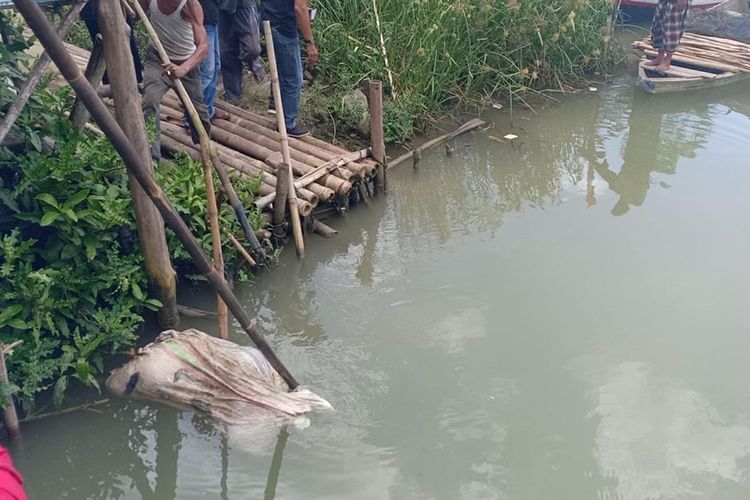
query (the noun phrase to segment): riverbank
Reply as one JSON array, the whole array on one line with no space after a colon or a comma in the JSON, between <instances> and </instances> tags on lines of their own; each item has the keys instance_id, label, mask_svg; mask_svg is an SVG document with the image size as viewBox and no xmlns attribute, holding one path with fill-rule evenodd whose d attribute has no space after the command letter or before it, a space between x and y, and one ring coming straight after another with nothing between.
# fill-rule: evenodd
<instances>
[{"instance_id":1,"label":"riverbank","mask_svg":"<svg viewBox=\"0 0 750 500\"><path fill-rule=\"evenodd\" d=\"M362 100L345 100L367 78L382 78L386 88L385 124L386 139L399 144L419 131L433 128L440 117L454 110L493 108L499 96L523 103L527 94L552 85L562 89L604 69L611 58L607 3L583 0L555 9L541 2L464 4L430 0L422 2L371 4L364 2L333 2L322 6L315 32L324 55L317 78L308 89L304 111L334 137L361 141ZM57 127L70 97L50 94L36 100L38 113L22 116L24 138L35 150L27 159L11 158L23 163L21 180L8 173L3 181L4 203L27 218L26 224L3 232L3 257L14 266L6 265L7 283L36 282L21 299L10 288L6 294L9 307L2 319L4 341L30 335L33 340L18 350L14 380L27 400L40 391L53 389L59 401L72 377L96 387L96 374L103 371L103 356L131 344L142 307L160 307L149 296L143 275L127 269L139 266L134 228L127 203L126 178L121 170L114 175L96 161L118 162L110 150L92 140L88 157L77 154L76 136ZM185 180L179 167L158 172L182 211L203 233L198 235L206 249L209 241L205 218L205 191L201 192L199 175ZM170 245L179 273L190 276L192 269L181 246L172 238ZM246 179L245 206L262 184L255 179ZM106 263L125 255L124 267L106 270ZM80 45L86 45L88 34L79 26L74 36ZM80 227L86 224L107 235L97 239ZM75 177L74 172L92 169L97 178ZM241 260L232 244L223 249L236 262ZM43 142L46 136L54 138L52 152L68 156L54 156ZM65 280L78 265L75 287ZM241 277L249 277L246 267L236 266ZM256 230L261 223L259 214L252 214ZM268 91L260 91L261 112ZM46 303L44 311L35 310L33 303ZM199 171L186 158L187 171ZM499 37L484 37L490 27ZM105 276L104 282L92 284L91 279ZM45 168L60 171L45 177Z\"/></svg>"},{"instance_id":2,"label":"riverbank","mask_svg":"<svg viewBox=\"0 0 750 500\"><path fill-rule=\"evenodd\" d=\"M747 499L750 401L742 397L750 371L746 359L748 313L744 303L750 278L745 262L750 243L739 214L750 210L742 179L748 174L741 152L749 147L750 99L742 86L701 93L652 97L634 89L635 74L630 67L595 91L569 95L530 110L488 110L484 115L497 129L457 139L451 157L439 149L424 156L422 170L393 169L390 193L336 221L339 237L311 244L303 264L290 252L282 255L275 270L235 289L278 353L302 382L330 400L337 412L312 415L309 429L227 429L194 413L136 400L117 400L106 407L30 424L16 459L34 498L217 498L352 499L649 498L742 500ZM208 309L215 298L209 289L181 288L181 301ZM214 321L197 319L183 325L216 333ZM519 140L496 141L511 125ZM231 331L231 341L248 343L241 331Z\"/></svg>"}]
</instances>

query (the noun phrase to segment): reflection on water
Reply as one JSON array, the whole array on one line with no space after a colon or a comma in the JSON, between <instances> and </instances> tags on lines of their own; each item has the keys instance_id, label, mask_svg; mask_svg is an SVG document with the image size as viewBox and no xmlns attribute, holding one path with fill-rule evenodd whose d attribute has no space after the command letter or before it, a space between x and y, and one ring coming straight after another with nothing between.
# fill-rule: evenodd
<instances>
[{"instance_id":1,"label":"reflection on water","mask_svg":"<svg viewBox=\"0 0 750 500\"><path fill-rule=\"evenodd\" d=\"M110 499L274 498L285 499L515 499L729 500L750 498L750 376L747 296L750 292L750 218L750 199L742 188L750 182L743 153L750 150L750 99L740 86L709 93L657 96L639 94L625 77L596 93L574 96L533 113L497 114L493 130L458 139L451 157L438 150L424 156L420 171L393 170L390 195L332 222L341 235L327 241L312 236L304 263L287 252L276 271L237 291L293 374L334 404L336 413L313 415L308 428L268 426L229 428L194 414L136 401L117 401L103 413L79 413L30 424L15 455L33 498ZM210 309L215 296L203 289L183 290L183 302ZM213 322L194 320L181 326L213 331ZM520 137L513 143L499 139L510 131ZM237 328L232 340L249 342Z\"/></svg>"},{"instance_id":2,"label":"reflection on water","mask_svg":"<svg viewBox=\"0 0 750 500\"><path fill-rule=\"evenodd\" d=\"M617 479L618 483L611 496L615 498L640 499L677 498L683 497L712 498L716 495L715 486L722 481L742 483L744 469L739 462L750 453L750 429L746 422L730 422L700 393L670 381L659 380L644 363L624 363L610 370L604 384L598 389L598 405L592 414L600 417L596 437L596 455L603 474Z\"/></svg>"}]
</instances>

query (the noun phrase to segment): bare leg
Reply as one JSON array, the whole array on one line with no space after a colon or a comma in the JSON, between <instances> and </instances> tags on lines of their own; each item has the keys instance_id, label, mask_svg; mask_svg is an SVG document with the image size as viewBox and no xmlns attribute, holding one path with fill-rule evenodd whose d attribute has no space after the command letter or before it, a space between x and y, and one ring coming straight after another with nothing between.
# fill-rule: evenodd
<instances>
[{"instance_id":1,"label":"bare leg","mask_svg":"<svg viewBox=\"0 0 750 500\"><path fill-rule=\"evenodd\" d=\"M659 49L657 55L656 59L649 60L643 65L652 67L660 66L663 62L665 56L665 52L661 49Z\"/></svg>"},{"instance_id":2,"label":"bare leg","mask_svg":"<svg viewBox=\"0 0 750 500\"><path fill-rule=\"evenodd\" d=\"M665 71L669 69L671 65L672 55L673 54L669 52L665 52L665 54L662 60L661 64L660 64L654 68L655 70L660 71Z\"/></svg>"}]
</instances>

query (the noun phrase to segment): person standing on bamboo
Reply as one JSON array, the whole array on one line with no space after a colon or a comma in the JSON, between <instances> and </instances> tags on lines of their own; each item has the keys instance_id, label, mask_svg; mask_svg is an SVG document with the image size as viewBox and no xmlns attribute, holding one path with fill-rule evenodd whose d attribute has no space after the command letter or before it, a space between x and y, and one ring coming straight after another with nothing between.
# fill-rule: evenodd
<instances>
[{"instance_id":1,"label":"person standing on bamboo","mask_svg":"<svg viewBox=\"0 0 750 500\"><path fill-rule=\"evenodd\" d=\"M258 13L255 0L224 0L220 6L219 27L219 35L221 51L221 61L224 92L224 99L236 105L242 95L243 69L246 63L258 84L266 81L266 75L261 62L260 32L258 18Z\"/></svg>"},{"instance_id":2,"label":"person standing on bamboo","mask_svg":"<svg viewBox=\"0 0 750 500\"><path fill-rule=\"evenodd\" d=\"M97 43L96 36L101 33L98 21L98 4L99 0L89 0L80 13L80 17L84 22L86 26L93 44ZM134 68L136 75L137 82L140 84L143 80L142 71L142 63L133 29L135 18L128 15L125 20L130 28L129 42L131 53L134 63ZM102 80L102 84L107 85L109 84L108 76L106 70Z\"/></svg>"},{"instance_id":3,"label":"person standing on bamboo","mask_svg":"<svg viewBox=\"0 0 750 500\"><path fill-rule=\"evenodd\" d=\"M204 14L204 19L203 24L206 31L208 47L208 52L207 56L200 65L200 70L204 101L206 105L209 118L225 119L229 119L229 113L216 108L215 103L219 72L221 71L221 60L219 46L219 25L220 7L217 0L199 0Z\"/></svg>"},{"instance_id":4,"label":"person standing on bamboo","mask_svg":"<svg viewBox=\"0 0 750 500\"><path fill-rule=\"evenodd\" d=\"M657 71L666 71L670 67L673 54L678 48L685 29L685 22L689 6L689 0L658 0L656 10L651 28L651 36L652 46L658 50L657 57L644 64Z\"/></svg>"},{"instance_id":5,"label":"person standing on bamboo","mask_svg":"<svg viewBox=\"0 0 750 500\"><path fill-rule=\"evenodd\" d=\"M151 156L157 163L161 157L159 134L159 111L161 99L168 90L173 87L173 79L180 79L197 110L207 132L211 129L207 108L204 102L199 66L208 54L208 45L206 31L203 25L204 16L199 0L139 0L143 9L149 13L150 20L171 62L163 65L156 50L152 45L145 56L144 71L143 111L146 119L155 118L156 132L155 142L151 146ZM199 143L198 133L189 125L194 143Z\"/></svg>"},{"instance_id":6,"label":"person standing on bamboo","mask_svg":"<svg viewBox=\"0 0 750 500\"><path fill-rule=\"evenodd\" d=\"M313 38L310 11L308 0L261 0L261 19L270 21L277 64L286 129L289 136L294 137L302 137L309 134L309 130L297 123L297 118L303 81L303 72L301 50L299 39L300 32L306 44L307 62L308 67L314 67L319 59L319 53ZM269 100L269 112L275 113L275 104L271 93Z\"/></svg>"}]
</instances>

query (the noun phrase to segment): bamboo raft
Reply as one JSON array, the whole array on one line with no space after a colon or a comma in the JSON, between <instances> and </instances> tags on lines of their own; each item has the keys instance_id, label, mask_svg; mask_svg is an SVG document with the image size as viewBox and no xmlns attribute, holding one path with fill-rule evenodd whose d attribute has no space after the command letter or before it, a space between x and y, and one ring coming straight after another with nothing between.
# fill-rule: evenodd
<instances>
[{"instance_id":1,"label":"bamboo raft","mask_svg":"<svg viewBox=\"0 0 750 500\"><path fill-rule=\"evenodd\" d=\"M638 86L648 93L659 93L700 89L720 86L745 79L750 75L750 45L736 40L689 33L685 33L678 49L673 55L671 68L660 72L644 64L649 60L657 56L657 50L652 46L650 36L635 42L631 45L644 54L639 66L639 75Z\"/></svg>"},{"instance_id":2,"label":"bamboo raft","mask_svg":"<svg viewBox=\"0 0 750 500\"><path fill-rule=\"evenodd\" d=\"M379 165L370 158L370 148L352 152L309 135L302 138L289 138L295 187L299 190L297 205L301 215L308 217L319 204L333 204L341 211L348 207L350 197L356 200L373 192L372 186ZM224 165L242 176L261 177L260 193L254 202L258 208L265 209L274 202L277 179L276 170L282 162L279 137L275 120L259 115L217 99L217 108L227 111L231 116L229 120L213 119L210 136L217 146L220 158ZM200 161L200 146L193 143L189 133L182 125L184 110L175 92L170 90L162 100L160 112L161 149L173 154L183 152ZM70 44L65 44L67 51L83 70L89 61L90 52Z\"/></svg>"}]
</instances>

